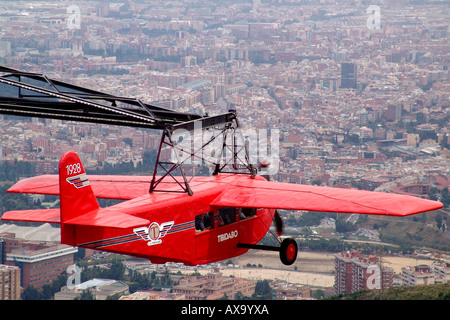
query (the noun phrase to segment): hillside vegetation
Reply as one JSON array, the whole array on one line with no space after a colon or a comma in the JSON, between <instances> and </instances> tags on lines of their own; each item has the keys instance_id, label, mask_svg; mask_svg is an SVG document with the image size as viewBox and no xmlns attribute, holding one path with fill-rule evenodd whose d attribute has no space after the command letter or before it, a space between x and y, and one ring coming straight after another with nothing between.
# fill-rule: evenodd
<instances>
[{"instance_id":1,"label":"hillside vegetation","mask_svg":"<svg viewBox=\"0 0 450 320\"><path fill-rule=\"evenodd\" d=\"M335 230L325 229L314 229L325 238L335 244L334 248L325 248L321 245L318 249L313 249L317 244L310 241L305 241L307 247L311 250L339 251L346 249L340 240L364 240L366 239L351 235L359 228L378 231L381 242L392 244L398 246L400 251L407 253L414 249L428 248L443 251L450 252L450 230L447 226L447 219L448 215L447 210L436 210L428 212L404 217L399 217L376 215L358 215L358 219L355 224L347 222L349 214L341 214L337 217L336 213L314 212L304 214L297 218L291 215L287 217L285 222L287 226L297 227L313 227L319 225L322 219L327 218L337 219L336 224ZM304 228L300 234L305 237L311 236L311 232L308 228ZM298 231L288 231L286 233L292 232L291 235L296 236Z\"/></svg>"},{"instance_id":2,"label":"hillside vegetation","mask_svg":"<svg viewBox=\"0 0 450 320\"><path fill-rule=\"evenodd\" d=\"M379 290L366 290L344 295L339 295L328 298L330 300L450 300L450 284L437 284L433 285L424 285L408 287L397 287L383 290L382 292Z\"/></svg>"},{"instance_id":3,"label":"hillside vegetation","mask_svg":"<svg viewBox=\"0 0 450 320\"><path fill-rule=\"evenodd\" d=\"M358 226L379 230L381 241L407 247L425 247L445 251L450 251L450 234L446 228L446 214L441 210L429 212L406 217L365 216L365 221Z\"/></svg>"}]
</instances>

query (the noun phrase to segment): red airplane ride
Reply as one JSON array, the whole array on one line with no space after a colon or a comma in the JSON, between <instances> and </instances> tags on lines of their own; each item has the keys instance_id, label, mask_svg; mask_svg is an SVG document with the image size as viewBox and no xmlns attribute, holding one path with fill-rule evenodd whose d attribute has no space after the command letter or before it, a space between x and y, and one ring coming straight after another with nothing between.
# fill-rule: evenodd
<instances>
[{"instance_id":1,"label":"red airplane ride","mask_svg":"<svg viewBox=\"0 0 450 320\"><path fill-rule=\"evenodd\" d=\"M58 175L46 175L25 179L10 188L7 192L60 195L60 209L24 210L6 212L1 219L61 224L61 242L70 245L147 258L153 263L181 262L187 265L197 265L219 261L241 255L251 248L267 250L279 250L282 263L289 265L295 262L297 254L297 245L294 239L287 238L282 241L280 248L256 245L268 232L277 209L356 213L397 216L403 216L441 208L441 203L409 196L385 193L274 182L268 181L264 177L238 174L222 174L205 177L194 177L190 184L193 194L172 192L178 186L172 182L162 182L167 192L148 192L148 177L138 176L107 176L93 175L88 178L78 155L69 151L61 158ZM95 197L128 200L106 208L99 207Z\"/></svg>"},{"instance_id":2,"label":"red airplane ride","mask_svg":"<svg viewBox=\"0 0 450 320\"><path fill-rule=\"evenodd\" d=\"M152 180L145 176L106 176L93 175L88 178L78 155L72 151L64 154L59 163L59 175L46 175L20 180L7 192L60 195L60 209L47 209L10 211L3 214L3 220L57 223L61 225L61 242L70 245L146 258L154 263L181 262L187 265L205 264L231 258L245 253L250 249L272 250L279 251L281 261L288 266L296 261L298 244L292 239L281 239L282 221L277 209L403 216L442 208L442 203L404 195L274 182L257 175L257 171L250 162L247 144L237 136L240 126L234 111L214 116L182 113L147 104L137 99L116 96L51 79L41 74L24 72L0 66L0 113L9 115L46 118L163 130L162 136ZM214 130L195 152L187 151L188 157L179 157L180 153L186 152L172 135L179 129L190 133L199 127L204 131ZM188 180L183 167L187 159L201 157L201 165L212 164L215 171L212 176L195 176ZM273 220L279 235L274 234L280 246L267 246L258 244L268 231ZM202 150L213 143L219 137L223 138L216 160L202 157ZM109 207L101 208L96 198L127 200ZM174 157L169 161L163 160L163 147L171 151ZM164 168L163 174L156 176L159 168Z\"/></svg>"}]
</instances>

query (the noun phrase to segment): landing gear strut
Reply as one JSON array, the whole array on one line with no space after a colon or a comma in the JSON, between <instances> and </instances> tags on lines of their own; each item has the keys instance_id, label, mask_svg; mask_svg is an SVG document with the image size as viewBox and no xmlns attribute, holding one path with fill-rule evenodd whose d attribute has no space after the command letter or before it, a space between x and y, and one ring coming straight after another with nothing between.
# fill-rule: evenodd
<instances>
[{"instance_id":1,"label":"landing gear strut","mask_svg":"<svg viewBox=\"0 0 450 320\"><path fill-rule=\"evenodd\" d=\"M269 251L278 251L280 255L280 259L283 264L288 265L292 265L296 260L298 251L298 247L296 241L291 238L285 238L282 242L280 247L270 246L264 245L250 244L238 243L236 247L242 248L262 250Z\"/></svg>"},{"instance_id":2,"label":"landing gear strut","mask_svg":"<svg viewBox=\"0 0 450 320\"><path fill-rule=\"evenodd\" d=\"M269 251L278 251L279 253L281 262L286 265L292 265L296 260L298 252L298 247L297 243L294 239L290 238L286 238L281 241L280 237L283 232L283 222L279 213L278 210L275 210L274 218L274 222L278 236L272 233L280 244L280 247L270 246L264 245L252 244L238 243L236 247L240 248L255 249Z\"/></svg>"}]
</instances>

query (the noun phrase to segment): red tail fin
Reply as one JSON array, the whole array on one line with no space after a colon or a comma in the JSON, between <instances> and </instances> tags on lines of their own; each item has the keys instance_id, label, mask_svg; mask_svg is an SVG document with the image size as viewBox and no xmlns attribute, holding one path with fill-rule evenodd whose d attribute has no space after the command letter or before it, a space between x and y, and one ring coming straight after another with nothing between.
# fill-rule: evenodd
<instances>
[{"instance_id":1,"label":"red tail fin","mask_svg":"<svg viewBox=\"0 0 450 320\"><path fill-rule=\"evenodd\" d=\"M61 220L62 225L72 219L90 212L99 208L99 206L80 159L78 155L74 152L67 152L62 157L59 164L59 174L60 196Z\"/></svg>"}]
</instances>

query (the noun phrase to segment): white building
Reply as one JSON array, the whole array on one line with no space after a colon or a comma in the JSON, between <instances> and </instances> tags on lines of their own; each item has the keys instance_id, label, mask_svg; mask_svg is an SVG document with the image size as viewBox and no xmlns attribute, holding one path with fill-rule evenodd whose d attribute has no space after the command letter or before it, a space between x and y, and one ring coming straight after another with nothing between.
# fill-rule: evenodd
<instances>
[{"instance_id":1,"label":"white building","mask_svg":"<svg viewBox=\"0 0 450 320\"><path fill-rule=\"evenodd\" d=\"M430 267L426 265L420 265L412 267L406 267L402 268L401 280L402 286L412 286L428 284L435 284L435 275L431 271Z\"/></svg>"},{"instance_id":2,"label":"white building","mask_svg":"<svg viewBox=\"0 0 450 320\"><path fill-rule=\"evenodd\" d=\"M445 283L450 283L450 262L446 262L435 262L432 266L432 270L440 280L441 283L441 281Z\"/></svg>"},{"instance_id":3,"label":"white building","mask_svg":"<svg viewBox=\"0 0 450 320\"><path fill-rule=\"evenodd\" d=\"M54 294L54 300L73 300L87 290L91 290L96 300L106 300L108 296L118 294L129 294L129 287L124 283L120 281L113 280L107 279L93 279L76 285L70 286L65 286L60 289L62 290Z\"/></svg>"}]
</instances>

